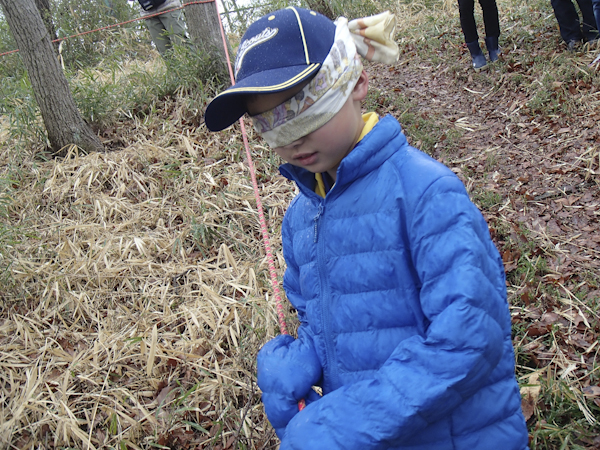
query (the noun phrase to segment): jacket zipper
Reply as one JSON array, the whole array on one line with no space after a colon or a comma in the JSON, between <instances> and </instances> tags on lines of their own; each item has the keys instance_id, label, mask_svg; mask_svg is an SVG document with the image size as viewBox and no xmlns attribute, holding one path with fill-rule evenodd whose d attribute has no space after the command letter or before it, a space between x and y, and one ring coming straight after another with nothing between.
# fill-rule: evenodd
<instances>
[{"instance_id":1,"label":"jacket zipper","mask_svg":"<svg viewBox=\"0 0 600 450\"><path fill-rule=\"evenodd\" d=\"M319 205L317 215L313 218L314 224L314 243L318 243L318 221L321 216L322 215L324 210L323 204L322 201Z\"/></svg>"},{"instance_id":2,"label":"jacket zipper","mask_svg":"<svg viewBox=\"0 0 600 450\"><path fill-rule=\"evenodd\" d=\"M325 347L325 356L329 370L330 388L334 391L340 384L338 378L337 368L334 353L333 337L331 335L330 300L330 288L324 267L323 252L323 244L318 242L318 224L319 220L323 221L325 208L323 201L319 205L318 211L314 219L314 243L317 244L317 267L321 288L321 319L323 335L323 339Z\"/></svg>"}]
</instances>

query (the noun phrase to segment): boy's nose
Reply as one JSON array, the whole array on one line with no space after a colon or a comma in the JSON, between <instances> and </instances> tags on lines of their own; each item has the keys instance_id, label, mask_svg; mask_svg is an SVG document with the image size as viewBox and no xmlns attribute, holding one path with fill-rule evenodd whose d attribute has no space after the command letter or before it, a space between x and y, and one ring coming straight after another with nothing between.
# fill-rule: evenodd
<instances>
[{"instance_id":1,"label":"boy's nose","mask_svg":"<svg viewBox=\"0 0 600 450\"><path fill-rule=\"evenodd\" d=\"M304 141L304 137L302 137L298 139L283 147L284 149L288 150L292 150L298 148Z\"/></svg>"}]
</instances>

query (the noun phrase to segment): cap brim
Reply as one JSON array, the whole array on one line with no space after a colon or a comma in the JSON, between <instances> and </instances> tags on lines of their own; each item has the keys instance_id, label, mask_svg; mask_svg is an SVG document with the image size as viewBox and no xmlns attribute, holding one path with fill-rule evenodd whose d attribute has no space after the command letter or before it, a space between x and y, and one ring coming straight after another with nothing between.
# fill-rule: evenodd
<instances>
[{"instance_id":1,"label":"cap brim","mask_svg":"<svg viewBox=\"0 0 600 450\"><path fill-rule=\"evenodd\" d=\"M205 124L210 131L220 131L230 126L247 112L244 96L250 94L267 94L280 92L291 88L308 79L318 71L322 64L309 64L311 65L293 66L260 72L247 77L216 96L208 105L205 112Z\"/></svg>"}]
</instances>

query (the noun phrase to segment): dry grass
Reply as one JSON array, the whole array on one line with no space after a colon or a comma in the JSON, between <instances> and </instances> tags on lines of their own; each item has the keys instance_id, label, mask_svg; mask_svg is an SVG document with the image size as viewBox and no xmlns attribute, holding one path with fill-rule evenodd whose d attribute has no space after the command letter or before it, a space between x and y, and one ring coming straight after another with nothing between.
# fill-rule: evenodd
<instances>
[{"instance_id":1,"label":"dry grass","mask_svg":"<svg viewBox=\"0 0 600 450\"><path fill-rule=\"evenodd\" d=\"M63 160L44 162L32 158L19 161L18 173L4 174L17 184L9 210L9 224L22 231L24 239L11 246L13 289L2 293L0 328L0 435L5 448L149 448L158 444L173 448L232 448L238 441L248 448L270 448L268 430L254 382L253 358L259 346L277 331L252 188L245 165L238 159L241 151L239 133L207 134L200 130L187 136L166 130L158 121L137 125L136 136L155 134L152 141L141 139L118 152L80 156L74 147ZM290 185L275 177L261 193L268 219L276 228L293 193ZM6 149L2 157L5 170L15 170L14 149ZM277 229L271 231L276 257L281 259ZM261 169L270 163L255 152Z\"/></svg>"}]
</instances>

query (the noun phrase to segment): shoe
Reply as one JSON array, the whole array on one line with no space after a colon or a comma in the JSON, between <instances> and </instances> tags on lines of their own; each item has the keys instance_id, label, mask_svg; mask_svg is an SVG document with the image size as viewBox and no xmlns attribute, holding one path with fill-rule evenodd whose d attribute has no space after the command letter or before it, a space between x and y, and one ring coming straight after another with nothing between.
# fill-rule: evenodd
<instances>
[{"instance_id":1,"label":"shoe","mask_svg":"<svg viewBox=\"0 0 600 450\"><path fill-rule=\"evenodd\" d=\"M487 63L485 56L484 56L478 42L479 41L475 41L470 43L466 43L467 47L468 48L472 58L472 65L476 72L485 67Z\"/></svg>"},{"instance_id":2,"label":"shoe","mask_svg":"<svg viewBox=\"0 0 600 450\"><path fill-rule=\"evenodd\" d=\"M571 52L575 52L580 42L576 40L571 40L567 42L567 51Z\"/></svg>"},{"instance_id":3,"label":"shoe","mask_svg":"<svg viewBox=\"0 0 600 450\"><path fill-rule=\"evenodd\" d=\"M486 47L488 51L489 57L490 62L494 62L498 60L501 52L498 43L498 37L486 37L485 39Z\"/></svg>"}]
</instances>

